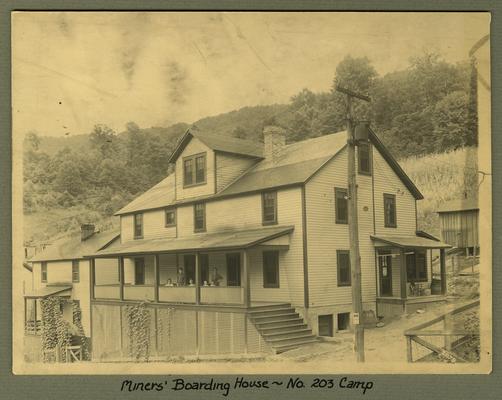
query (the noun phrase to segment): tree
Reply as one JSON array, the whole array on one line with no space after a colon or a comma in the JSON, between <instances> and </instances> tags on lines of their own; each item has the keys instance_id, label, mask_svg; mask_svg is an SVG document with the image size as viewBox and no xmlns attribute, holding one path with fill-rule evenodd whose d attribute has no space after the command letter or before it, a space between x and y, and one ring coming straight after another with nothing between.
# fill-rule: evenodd
<instances>
[{"instance_id":1,"label":"tree","mask_svg":"<svg viewBox=\"0 0 502 400\"><path fill-rule=\"evenodd\" d=\"M449 94L436 104L433 112L432 119L434 126L435 142L435 146L442 151L453 149L466 145L467 131L468 97L464 91L457 91Z\"/></svg>"},{"instance_id":2,"label":"tree","mask_svg":"<svg viewBox=\"0 0 502 400\"><path fill-rule=\"evenodd\" d=\"M114 130L103 124L96 124L94 128L90 135L91 148L98 151L104 158L110 157L113 153L117 151L116 134Z\"/></svg>"},{"instance_id":3,"label":"tree","mask_svg":"<svg viewBox=\"0 0 502 400\"><path fill-rule=\"evenodd\" d=\"M366 57L354 58L348 54L337 66L334 80L331 92L333 96L333 103L332 111L337 115L337 120L345 122L346 96L336 90L336 86L339 85L348 89L364 94L368 94L372 91L378 75L375 69L371 64L370 60ZM371 105L366 102L353 101L353 114L357 120L370 120Z\"/></svg>"}]
</instances>

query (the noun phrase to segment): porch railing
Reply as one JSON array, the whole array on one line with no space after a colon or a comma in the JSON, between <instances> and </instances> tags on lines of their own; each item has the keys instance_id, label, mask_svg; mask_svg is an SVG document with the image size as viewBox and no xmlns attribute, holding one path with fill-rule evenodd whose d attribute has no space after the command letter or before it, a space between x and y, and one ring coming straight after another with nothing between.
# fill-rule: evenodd
<instances>
[{"instance_id":1,"label":"porch railing","mask_svg":"<svg viewBox=\"0 0 502 400\"><path fill-rule=\"evenodd\" d=\"M176 287L173 286L169 287L159 287L159 301L162 302L185 303L190 303L192 304L196 302L196 288L188 286L189 287Z\"/></svg>"},{"instance_id":2,"label":"porch railing","mask_svg":"<svg viewBox=\"0 0 502 400\"><path fill-rule=\"evenodd\" d=\"M244 303L244 287L237 287L229 286L225 287L219 286L204 286L200 288L201 298L201 303L210 304L240 304Z\"/></svg>"},{"instance_id":3,"label":"porch railing","mask_svg":"<svg viewBox=\"0 0 502 400\"><path fill-rule=\"evenodd\" d=\"M416 326L404 332L407 343L407 362L427 361L464 362L468 362L458 350L463 345L467 344L471 341L476 342L479 346L479 338L480 334L479 329L467 329L464 323L459 324L459 320L455 321L455 317L462 322L462 318L466 319L466 313L474 311L480 304L479 300L476 300L427 322Z\"/></svg>"},{"instance_id":4,"label":"porch railing","mask_svg":"<svg viewBox=\"0 0 502 400\"><path fill-rule=\"evenodd\" d=\"M100 299L120 299L120 284L96 284L94 287L94 297Z\"/></svg>"},{"instance_id":5,"label":"porch railing","mask_svg":"<svg viewBox=\"0 0 502 400\"><path fill-rule=\"evenodd\" d=\"M42 322L39 320L27 320L25 326L25 333L31 335L40 335L42 330Z\"/></svg>"}]
</instances>

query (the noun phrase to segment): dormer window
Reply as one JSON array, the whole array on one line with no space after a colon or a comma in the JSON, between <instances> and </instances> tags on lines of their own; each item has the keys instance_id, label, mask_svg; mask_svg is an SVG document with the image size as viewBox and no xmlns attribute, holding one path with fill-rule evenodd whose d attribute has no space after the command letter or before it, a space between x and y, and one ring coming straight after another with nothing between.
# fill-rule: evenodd
<instances>
[{"instance_id":1,"label":"dormer window","mask_svg":"<svg viewBox=\"0 0 502 400\"><path fill-rule=\"evenodd\" d=\"M139 239L143 237L143 214L141 213L136 213L138 214L134 214L134 237L135 239Z\"/></svg>"},{"instance_id":2,"label":"dormer window","mask_svg":"<svg viewBox=\"0 0 502 400\"><path fill-rule=\"evenodd\" d=\"M189 187L189 186L205 184L206 182L206 153L189 156L183 158L183 171L184 187Z\"/></svg>"}]
</instances>

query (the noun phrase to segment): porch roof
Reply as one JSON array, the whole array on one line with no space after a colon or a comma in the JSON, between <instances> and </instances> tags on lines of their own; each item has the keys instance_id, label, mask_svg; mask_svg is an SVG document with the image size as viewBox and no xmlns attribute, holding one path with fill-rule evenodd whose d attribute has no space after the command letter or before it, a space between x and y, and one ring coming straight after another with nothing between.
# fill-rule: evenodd
<instances>
[{"instance_id":1,"label":"porch roof","mask_svg":"<svg viewBox=\"0 0 502 400\"><path fill-rule=\"evenodd\" d=\"M70 285L52 285L50 286L42 287L24 294L24 298L45 298L53 295L66 296L70 296L70 292L73 287Z\"/></svg>"},{"instance_id":2,"label":"porch roof","mask_svg":"<svg viewBox=\"0 0 502 400\"><path fill-rule=\"evenodd\" d=\"M137 240L131 241L112 247L100 250L92 254L89 254L85 257L105 257L126 255L179 252L206 250L226 250L248 248L287 234L294 230L294 226L275 226L249 230L235 231L225 231L216 233L198 234L188 238L155 239Z\"/></svg>"},{"instance_id":3,"label":"porch roof","mask_svg":"<svg viewBox=\"0 0 502 400\"><path fill-rule=\"evenodd\" d=\"M386 246L390 245L403 248L423 248L434 249L451 248L452 246L443 242L434 240L419 236L408 235L383 235L373 236L372 234L371 239L373 240L376 247Z\"/></svg>"}]
</instances>

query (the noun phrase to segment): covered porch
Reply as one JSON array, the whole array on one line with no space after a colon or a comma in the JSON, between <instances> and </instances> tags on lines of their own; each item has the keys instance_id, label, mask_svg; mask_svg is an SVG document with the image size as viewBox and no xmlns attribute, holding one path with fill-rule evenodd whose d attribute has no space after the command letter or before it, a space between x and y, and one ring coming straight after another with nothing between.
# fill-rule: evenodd
<instances>
[{"instance_id":1,"label":"covered porch","mask_svg":"<svg viewBox=\"0 0 502 400\"><path fill-rule=\"evenodd\" d=\"M25 293L24 298L24 310L25 334L38 336L41 335L42 329L42 310L41 301L51 296L57 296L69 299L71 298L72 285L49 285L48 286L42 287L36 290ZM73 317L71 305L63 305L63 309L61 311L65 320L72 322Z\"/></svg>"},{"instance_id":2,"label":"covered porch","mask_svg":"<svg viewBox=\"0 0 502 400\"><path fill-rule=\"evenodd\" d=\"M195 235L189 238L138 240L121 244L98 252L91 256L91 298L95 301L145 301L161 304L177 305L181 307L218 306L238 308L249 308L263 303L267 298L252 298L251 275L256 273L258 269L263 276L263 287L279 287L279 259L289 248L289 234L293 231L293 227L288 226Z\"/></svg>"},{"instance_id":3,"label":"covered porch","mask_svg":"<svg viewBox=\"0 0 502 400\"><path fill-rule=\"evenodd\" d=\"M447 290L446 269L446 257L445 250L451 246L440 241L430 236L403 236L380 235L371 237L375 245L376 263L377 293L377 316L387 317L415 311L445 300Z\"/></svg>"}]
</instances>

